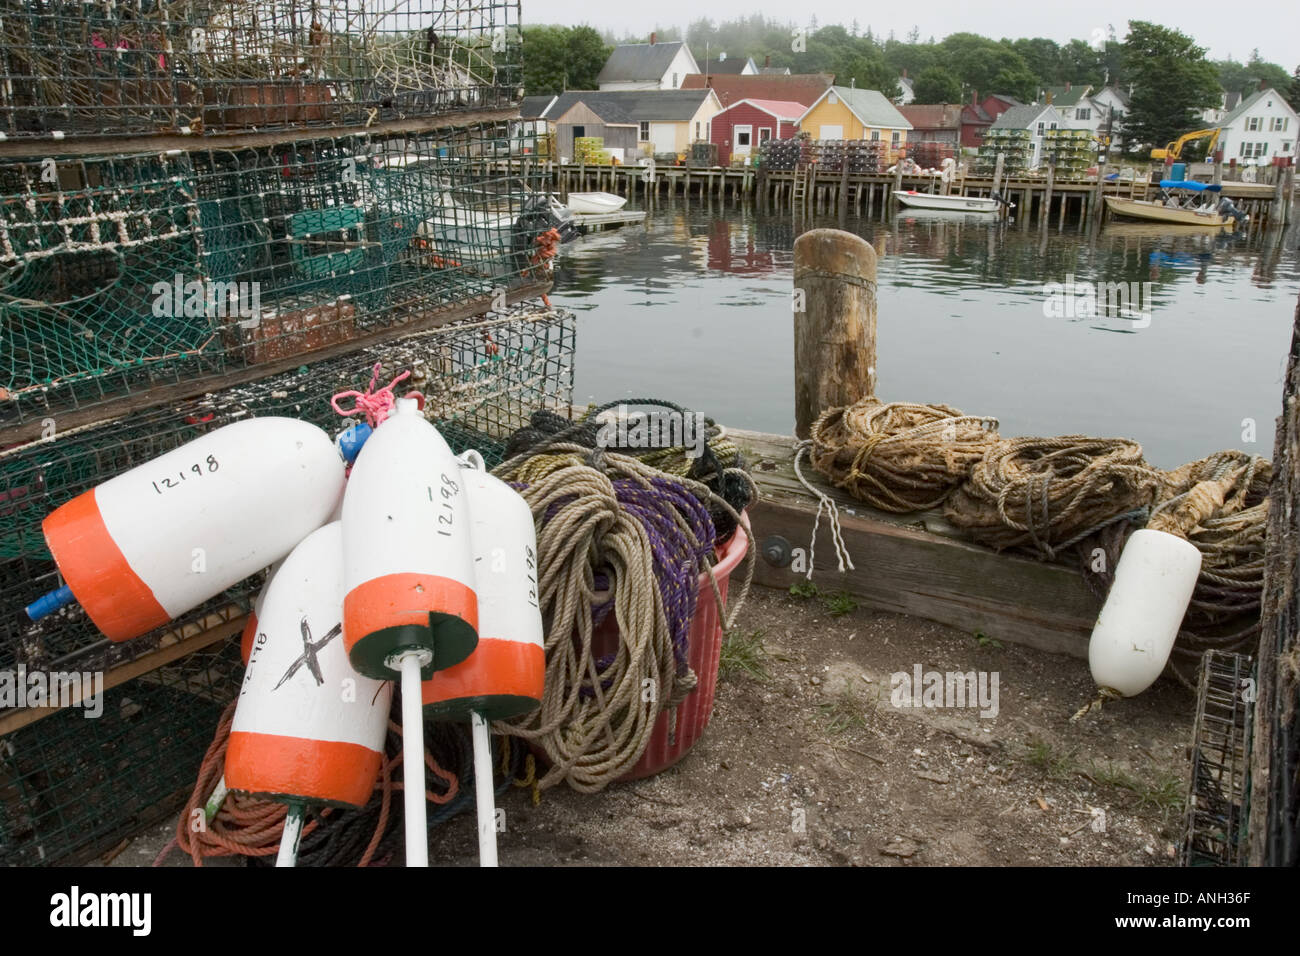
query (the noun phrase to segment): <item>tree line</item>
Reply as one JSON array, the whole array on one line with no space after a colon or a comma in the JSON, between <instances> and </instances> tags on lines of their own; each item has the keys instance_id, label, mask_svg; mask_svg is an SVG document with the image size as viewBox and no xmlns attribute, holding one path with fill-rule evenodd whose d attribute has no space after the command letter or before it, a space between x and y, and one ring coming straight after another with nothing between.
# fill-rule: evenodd
<instances>
[{"instance_id":1,"label":"tree line","mask_svg":"<svg viewBox=\"0 0 1300 956\"><path fill-rule=\"evenodd\" d=\"M1112 26L1087 39L1072 39L1063 44L1047 38L994 39L967 32L922 39L915 28L905 37L878 35L858 23L819 25L814 17L804 26L756 14L718 23L703 17L685 30L688 46L700 64L724 51L730 57L752 57L759 66L787 67L794 73L834 73L836 83L877 89L893 99L900 94L898 79L905 70L918 103L966 103L973 94L1004 93L1030 103L1046 87L1115 84L1130 94L1131 111L1126 120L1129 139L1142 143L1163 143L1201 124L1197 116L1203 108L1218 106L1222 91L1250 94L1262 83L1275 88L1294 105L1300 104L1300 65L1291 75L1280 65L1262 60L1255 50L1246 62L1207 59L1206 50L1181 31L1144 21L1131 21L1122 41ZM645 42L646 37L616 37L587 26L538 26L524 29L524 74L527 93L597 88L596 78L615 42ZM671 27L657 29L659 41L682 39L681 30Z\"/></svg>"}]
</instances>

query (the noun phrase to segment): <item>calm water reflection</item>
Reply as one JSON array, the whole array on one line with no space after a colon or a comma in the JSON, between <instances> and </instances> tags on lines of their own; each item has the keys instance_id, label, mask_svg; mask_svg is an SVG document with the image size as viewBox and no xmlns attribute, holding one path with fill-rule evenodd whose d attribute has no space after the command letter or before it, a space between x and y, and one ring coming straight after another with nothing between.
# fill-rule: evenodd
<instances>
[{"instance_id":1,"label":"calm water reflection","mask_svg":"<svg viewBox=\"0 0 1300 956\"><path fill-rule=\"evenodd\" d=\"M1228 446L1269 455L1300 277L1295 234L1234 238L1153 235L1144 227L1108 227L1094 243L1074 229L1042 231L952 218L905 218L890 224L851 217L840 226L866 237L879 253L878 393L886 400L938 402L1001 419L1004 435L1080 433L1138 438L1154 463L1168 467ZM588 236L562 249L553 301L579 312L576 397L580 402L649 395L674 399L738 427L788 433L793 430L792 321L790 303L794 225L791 217L681 203L653 211L646 227ZM1072 274L1077 282L1150 282L1150 323L1121 316L1045 317L1044 283L1067 281ZM1256 443L1242 441L1245 418L1257 424Z\"/></svg>"}]
</instances>

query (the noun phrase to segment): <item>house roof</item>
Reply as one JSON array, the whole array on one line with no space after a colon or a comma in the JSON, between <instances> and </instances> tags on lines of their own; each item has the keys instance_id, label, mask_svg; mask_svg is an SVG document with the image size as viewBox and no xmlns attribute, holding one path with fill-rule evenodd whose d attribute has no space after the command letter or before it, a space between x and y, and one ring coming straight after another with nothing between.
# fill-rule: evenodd
<instances>
[{"instance_id":1,"label":"house roof","mask_svg":"<svg viewBox=\"0 0 1300 956\"><path fill-rule=\"evenodd\" d=\"M548 108L557 97L552 94L524 96L520 105L520 116L524 119L539 119L545 116Z\"/></svg>"},{"instance_id":2,"label":"house roof","mask_svg":"<svg viewBox=\"0 0 1300 956\"><path fill-rule=\"evenodd\" d=\"M1129 95L1121 88L1115 85L1111 85L1104 88L1104 91L1109 91L1120 103L1123 107L1128 108L1129 104Z\"/></svg>"},{"instance_id":3,"label":"house roof","mask_svg":"<svg viewBox=\"0 0 1300 956\"><path fill-rule=\"evenodd\" d=\"M963 119L965 121L968 115L971 122L988 123L992 123L993 118L980 104L967 104L963 106Z\"/></svg>"},{"instance_id":4,"label":"house roof","mask_svg":"<svg viewBox=\"0 0 1300 956\"><path fill-rule=\"evenodd\" d=\"M615 123L652 121L659 122L680 122L692 119L710 94L710 89L678 90L585 91L569 91L559 95L544 117L555 122L578 102L584 103L595 113L607 121Z\"/></svg>"},{"instance_id":5,"label":"house roof","mask_svg":"<svg viewBox=\"0 0 1300 956\"><path fill-rule=\"evenodd\" d=\"M716 56L712 56L706 61L701 61L698 65L702 71L711 75L740 75L747 65L751 63L750 59L746 57L729 57L725 59L720 59Z\"/></svg>"},{"instance_id":6,"label":"house roof","mask_svg":"<svg viewBox=\"0 0 1300 956\"><path fill-rule=\"evenodd\" d=\"M1225 92L1224 99L1224 103L1223 108L1228 111L1234 110L1240 105L1242 98L1241 92Z\"/></svg>"},{"instance_id":7,"label":"house roof","mask_svg":"<svg viewBox=\"0 0 1300 956\"><path fill-rule=\"evenodd\" d=\"M791 101L767 100L750 98L736 101L723 111L745 104L753 106L778 118L783 121L796 122L802 116L806 109L805 105Z\"/></svg>"},{"instance_id":8,"label":"house roof","mask_svg":"<svg viewBox=\"0 0 1300 956\"><path fill-rule=\"evenodd\" d=\"M904 76L898 76L898 82L900 87L904 87L909 90L913 90L913 81L911 78Z\"/></svg>"},{"instance_id":9,"label":"house roof","mask_svg":"<svg viewBox=\"0 0 1300 956\"><path fill-rule=\"evenodd\" d=\"M668 70L673 60L684 45L681 40L649 44L623 44L614 48L597 78L597 82L659 81Z\"/></svg>"},{"instance_id":10,"label":"house roof","mask_svg":"<svg viewBox=\"0 0 1300 956\"><path fill-rule=\"evenodd\" d=\"M1073 107L1092 90L1088 83L1069 86L1052 86L1044 88L1039 95L1039 102L1045 104L1047 95L1051 93L1051 105L1062 107Z\"/></svg>"},{"instance_id":11,"label":"house roof","mask_svg":"<svg viewBox=\"0 0 1300 956\"><path fill-rule=\"evenodd\" d=\"M1053 105L1041 103L1015 106L1002 113L993 123L991 128L996 129L1008 128L1015 129L1030 129L1044 113L1050 110L1055 113Z\"/></svg>"},{"instance_id":12,"label":"house roof","mask_svg":"<svg viewBox=\"0 0 1300 956\"><path fill-rule=\"evenodd\" d=\"M914 129L956 129L960 127L963 109L963 104L923 105L908 104L897 108Z\"/></svg>"},{"instance_id":13,"label":"house roof","mask_svg":"<svg viewBox=\"0 0 1300 956\"><path fill-rule=\"evenodd\" d=\"M1269 88L1262 90L1258 90L1238 104L1231 112L1226 115L1220 123L1220 127L1226 127L1233 124L1262 99L1269 96L1276 100L1280 100L1294 115L1298 115L1276 89Z\"/></svg>"},{"instance_id":14,"label":"house roof","mask_svg":"<svg viewBox=\"0 0 1300 956\"><path fill-rule=\"evenodd\" d=\"M736 76L711 74L707 77L698 73L685 76L681 89L703 89L707 86L713 89L723 107L742 99L765 99L796 102L807 105L816 101L833 82L833 75L823 73L776 75L765 74Z\"/></svg>"},{"instance_id":15,"label":"house roof","mask_svg":"<svg viewBox=\"0 0 1300 956\"><path fill-rule=\"evenodd\" d=\"M989 98L997 100L1011 107L1024 105L1019 99L1013 96L1005 94L990 94Z\"/></svg>"},{"instance_id":16,"label":"house roof","mask_svg":"<svg viewBox=\"0 0 1300 956\"><path fill-rule=\"evenodd\" d=\"M759 73L765 75L791 75L790 67L774 67L767 66L759 68Z\"/></svg>"},{"instance_id":17,"label":"house roof","mask_svg":"<svg viewBox=\"0 0 1300 956\"><path fill-rule=\"evenodd\" d=\"M913 129L907 118L879 91L860 88L833 86L824 92L820 98L805 111L804 117L819 103L833 92L839 99L864 126L901 129Z\"/></svg>"}]
</instances>

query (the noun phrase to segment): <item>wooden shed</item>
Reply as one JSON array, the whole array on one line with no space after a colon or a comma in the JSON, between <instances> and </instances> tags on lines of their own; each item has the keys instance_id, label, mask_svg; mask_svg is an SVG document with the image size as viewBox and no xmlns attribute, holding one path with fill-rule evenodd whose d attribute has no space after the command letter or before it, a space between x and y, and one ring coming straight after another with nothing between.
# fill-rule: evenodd
<instances>
[{"instance_id":1,"label":"wooden shed","mask_svg":"<svg viewBox=\"0 0 1300 956\"><path fill-rule=\"evenodd\" d=\"M556 154L563 162L574 158L574 139L581 137L601 137L605 150L612 150L621 162L634 161L638 153L638 123L632 120L620 106L609 102L598 102L596 110L583 101L577 101L561 115L555 118Z\"/></svg>"}]
</instances>

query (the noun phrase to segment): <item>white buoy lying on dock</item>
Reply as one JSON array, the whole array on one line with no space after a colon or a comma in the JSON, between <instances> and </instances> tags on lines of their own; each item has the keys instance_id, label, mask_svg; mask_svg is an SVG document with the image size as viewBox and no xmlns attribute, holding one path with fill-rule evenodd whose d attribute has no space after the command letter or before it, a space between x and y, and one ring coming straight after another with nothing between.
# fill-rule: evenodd
<instances>
[{"instance_id":1,"label":"white buoy lying on dock","mask_svg":"<svg viewBox=\"0 0 1300 956\"><path fill-rule=\"evenodd\" d=\"M395 410L369 437L353 465L342 507L345 587L343 637L353 667L375 680L401 676L404 785L407 866L428 866L421 680L465 660L477 645L478 609L470 534L470 507L459 464L439 432L423 418L415 399L397 399Z\"/></svg>"},{"instance_id":2,"label":"white buoy lying on dock","mask_svg":"<svg viewBox=\"0 0 1300 956\"><path fill-rule=\"evenodd\" d=\"M307 535L324 524L343 494L345 465L328 434L310 423L282 417L261 417L229 424L119 475L65 503L46 517L41 529L66 585L30 605L27 614L35 620L75 601L81 604L98 629L113 641L124 641L158 628L288 554Z\"/></svg>"},{"instance_id":3,"label":"white buoy lying on dock","mask_svg":"<svg viewBox=\"0 0 1300 956\"><path fill-rule=\"evenodd\" d=\"M392 683L357 674L350 663L342 639L343 593L343 529L338 521L314 531L297 546L270 578L261 603L256 633L230 733L225 762L225 787L289 804L277 865L294 865L306 803L361 807L369 801L382 760L392 693Z\"/></svg>"},{"instance_id":4,"label":"white buoy lying on dock","mask_svg":"<svg viewBox=\"0 0 1300 956\"><path fill-rule=\"evenodd\" d=\"M1182 537L1149 528L1135 531L1125 543L1111 587L1091 635L1088 658L1093 679L1102 691L1129 697L1142 693L1158 678L1167 663L1195 587L1201 567L1201 551Z\"/></svg>"},{"instance_id":5,"label":"white buoy lying on dock","mask_svg":"<svg viewBox=\"0 0 1300 956\"><path fill-rule=\"evenodd\" d=\"M523 714L541 704L545 673L543 624L539 603L536 536L532 512L522 496L487 471L480 455L473 451L461 455L462 475L469 498L478 601L478 645L465 661L435 674L423 684L424 712L434 719L471 721L481 866L497 866L496 826L492 766L488 721L506 719Z\"/></svg>"}]
</instances>

